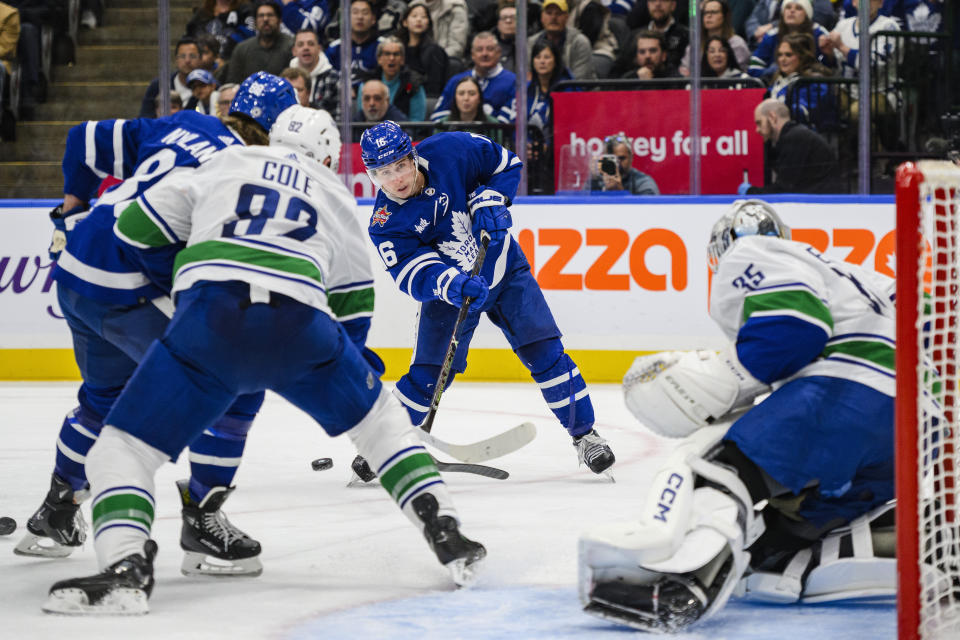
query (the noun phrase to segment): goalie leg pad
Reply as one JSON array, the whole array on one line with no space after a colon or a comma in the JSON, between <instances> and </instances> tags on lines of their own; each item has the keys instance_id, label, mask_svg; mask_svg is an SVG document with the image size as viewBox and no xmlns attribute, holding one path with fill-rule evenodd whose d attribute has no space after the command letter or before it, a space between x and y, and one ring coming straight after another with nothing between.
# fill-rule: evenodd
<instances>
[{"instance_id":1,"label":"goalie leg pad","mask_svg":"<svg viewBox=\"0 0 960 640\"><path fill-rule=\"evenodd\" d=\"M704 457L720 442L726 426L715 426L697 431L677 449L655 478L638 522L615 524L591 530L579 542L579 595L586 612L643 629L661 631L677 631L698 620L712 616L724 606L748 566L750 555L744 550L763 532L763 520L755 515L749 493L736 474ZM693 488L698 477L709 481L710 485Z\"/></svg>"},{"instance_id":2,"label":"goalie leg pad","mask_svg":"<svg viewBox=\"0 0 960 640\"><path fill-rule=\"evenodd\" d=\"M791 603L800 600L806 603L817 603L876 597L890 597L896 595L895 533L893 527L893 512L895 503L891 501L854 520L850 524L830 531L819 542L794 554L781 572L759 571L746 576L738 586L737 595L749 600L772 603Z\"/></svg>"},{"instance_id":3,"label":"goalie leg pad","mask_svg":"<svg viewBox=\"0 0 960 640\"><path fill-rule=\"evenodd\" d=\"M704 426L715 423L732 411L750 405L756 396L767 390L766 385L756 379L738 362L735 347L731 344L719 354L711 351L668 352L637 358L625 376L623 386L626 405L633 415L653 432L670 437L683 437Z\"/></svg>"}]
</instances>

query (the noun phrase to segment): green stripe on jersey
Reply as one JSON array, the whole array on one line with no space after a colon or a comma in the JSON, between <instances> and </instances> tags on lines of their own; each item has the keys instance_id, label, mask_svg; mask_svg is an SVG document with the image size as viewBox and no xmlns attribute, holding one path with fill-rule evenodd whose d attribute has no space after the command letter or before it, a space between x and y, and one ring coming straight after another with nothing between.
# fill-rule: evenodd
<instances>
[{"instance_id":1,"label":"green stripe on jersey","mask_svg":"<svg viewBox=\"0 0 960 640\"><path fill-rule=\"evenodd\" d=\"M176 256L174 267L175 277L182 267L197 263L226 260L284 272L312 279L322 284L322 275L315 263L307 259L288 254L268 251L248 246L214 240L210 240L187 247Z\"/></svg>"},{"instance_id":2,"label":"green stripe on jersey","mask_svg":"<svg viewBox=\"0 0 960 640\"><path fill-rule=\"evenodd\" d=\"M441 477L430 455L424 452L419 452L412 454L397 461L388 469L381 474L381 484L398 504L402 501L405 495L419 483L426 479L433 477Z\"/></svg>"},{"instance_id":3,"label":"green stripe on jersey","mask_svg":"<svg viewBox=\"0 0 960 640\"><path fill-rule=\"evenodd\" d=\"M154 517L154 508L150 501L138 493L113 493L94 503L92 509L93 526L96 531L113 521L123 520L141 522L149 531Z\"/></svg>"},{"instance_id":4,"label":"green stripe on jersey","mask_svg":"<svg viewBox=\"0 0 960 640\"><path fill-rule=\"evenodd\" d=\"M809 291L804 289L796 289L752 294L747 296L744 301L742 321L745 323L754 313L763 312L767 316L770 312L785 311L791 315L798 314L808 316L828 326L832 332L833 326L832 314L822 301Z\"/></svg>"},{"instance_id":5,"label":"green stripe on jersey","mask_svg":"<svg viewBox=\"0 0 960 640\"><path fill-rule=\"evenodd\" d=\"M374 309L374 287L346 292L336 292L328 294L328 303L335 316L341 318L353 315L365 313L372 313Z\"/></svg>"},{"instance_id":6,"label":"green stripe on jersey","mask_svg":"<svg viewBox=\"0 0 960 640\"><path fill-rule=\"evenodd\" d=\"M134 243L147 247L159 247L173 244L161 228L149 216L137 202L133 202L125 209L118 218L116 224L118 230L125 238Z\"/></svg>"},{"instance_id":7,"label":"green stripe on jersey","mask_svg":"<svg viewBox=\"0 0 960 640\"><path fill-rule=\"evenodd\" d=\"M850 340L828 344L822 352L824 357L834 354L848 355L855 358L868 361L891 372L895 371L895 354L894 347L884 342L865 340Z\"/></svg>"}]
</instances>

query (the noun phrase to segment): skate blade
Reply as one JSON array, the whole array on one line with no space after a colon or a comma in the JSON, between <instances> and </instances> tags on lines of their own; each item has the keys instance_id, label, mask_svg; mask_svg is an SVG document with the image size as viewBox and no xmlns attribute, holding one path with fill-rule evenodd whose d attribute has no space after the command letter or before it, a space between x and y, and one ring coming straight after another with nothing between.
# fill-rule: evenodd
<instances>
[{"instance_id":1,"label":"skate blade","mask_svg":"<svg viewBox=\"0 0 960 640\"><path fill-rule=\"evenodd\" d=\"M375 478L368 482L364 482L354 471L351 477L346 486L347 488L366 487L380 487L379 479Z\"/></svg>"},{"instance_id":2,"label":"skate blade","mask_svg":"<svg viewBox=\"0 0 960 640\"><path fill-rule=\"evenodd\" d=\"M97 602L92 605L83 589L69 588L52 591L41 609L46 613L65 615L88 616L125 616L144 615L149 612L148 597L144 590L126 588L112 589Z\"/></svg>"},{"instance_id":3,"label":"skate blade","mask_svg":"<svg viewBox=\"0 0 960 640\"><path fill-rule=\"evenodd\" d=\"M605 471L600 475L602 475L609 479L611 483L616 483L616 479L615 478L610 471Z\"/></svg>"},{"instance_id":4,"label":"skate blade","mask_svg":"<svg viewBox=\"0 0 960 640\"><path fill-rule=\"evenodd\" d=\"M13 552L18 555L32 557L55 558L64 558L70 555L77 547L62 545L48 537L44 536L39 536L32 533L28 532L15 547Z\"/></svg>"},{"instance_id":5,"label":"skate blade","mask_svg":"<svg viewBox=\"0 0 960 640\"><path fill-rule=\"evenodd\" d=\"M450 562L445 565L449 572L453 581L458 588L469 588L475 585L477 581L481 560L476 560L472 563L468 564L466 559L461 558Z\"/></svg>"},{"instance_id":6,"label":"skate blade","mask_svg":"<svg viewBox=\"0 0 960 640\"><path fill-rule=\"evenodd\" d=\"M599 599L592 599L583 609L586 614L653 634L662 634L673 633L683 629L686 625L677 627L666 624L656 616L622 606L614 603Z\"/></svg>"},{"instance_id":7,"label":"skate blade","mask_svg":"<svg viewBox=\"0 0 960 640\"><path fill-rule=\"evenodd\" d=\"M237 577L256 577L262 574L263 568L259 558L255 556L250 558L230 560L222 559L196 552L185 552L181 567L181 573L186 576Z\"/></svg>"}]
</instances>

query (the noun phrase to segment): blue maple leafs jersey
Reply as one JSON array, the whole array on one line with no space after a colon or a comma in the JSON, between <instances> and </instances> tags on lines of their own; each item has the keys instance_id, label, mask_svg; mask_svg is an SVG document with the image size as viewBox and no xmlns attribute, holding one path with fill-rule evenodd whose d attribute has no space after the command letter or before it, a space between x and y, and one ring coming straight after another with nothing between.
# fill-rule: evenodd
<instances>
[{"instance_id":1,"label":"blue maple leafs jersey","mask_svg":"<svg viewBox=\"0 0 960 640\"><path fill-rule=\"evenodd\" d=\"M400 290L421 302L440 298L438 280L447 281L458 272L468 273L472 267L479 250L467 204L468 194L482 186L503 194L509 203L516 194L521 172L521 161L517 156L484 136L458 132L434 134L417 146L420 169L427 179L420 195L404 200L394 200L379 190L368 232L384 263ZM514 261L525 258L508 232L502 240L490 242L481 274L492 289L499 283Z\"/></svg>"},{"instance_id":2,"label":"blue maple leafs jersey","mask_svg":"<svg viewBox=\"0 0 960 640\"><path fill-rule=\"evenodd\" d=\"M113 231L116 216L131 202L175 167L198 167L226 146L244 143L216 118L193 111L182 111L163 118L149 119L88 121L72 128L68 134L63 162L64 192L86 201L92 200L101 181L109 175L124 180L103 194L87 218L81 221L69 235L66 247L58 260L53 276L58 284L105 303L132 304L170 293L149 280L121 251ZM171 274L173 256L170 252Z\"/></svg>"}]
</instances>

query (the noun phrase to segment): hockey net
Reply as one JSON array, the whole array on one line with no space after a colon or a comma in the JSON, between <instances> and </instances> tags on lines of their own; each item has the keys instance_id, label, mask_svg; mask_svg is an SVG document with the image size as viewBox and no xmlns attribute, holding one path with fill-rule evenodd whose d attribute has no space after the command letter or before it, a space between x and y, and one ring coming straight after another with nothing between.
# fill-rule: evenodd
<instances>
[{"instance_id":1,"label":"hockey net","mask_svg":"<svg viewBox=\"0 0 960 640\"><path fill-rule=\"evenodd\" d=\"M901 165L897 174L897 400L896 405L898 604L899 639L931 639L960 638L960 496L958 421L960 417L960 225L960 167L945 161L926 161Z\"/></svg>"}]
</instances>

